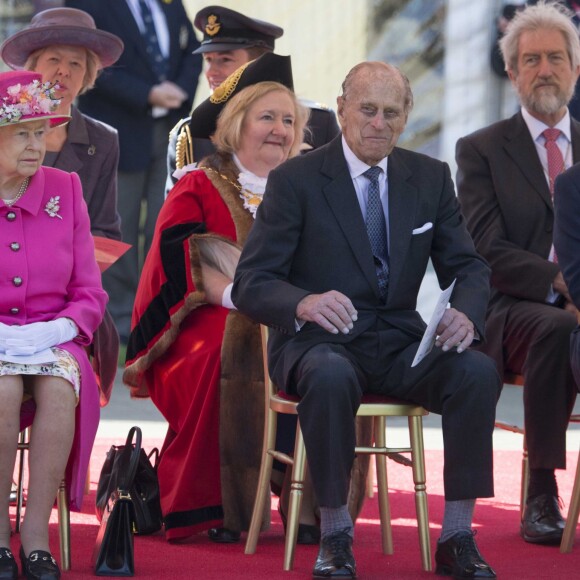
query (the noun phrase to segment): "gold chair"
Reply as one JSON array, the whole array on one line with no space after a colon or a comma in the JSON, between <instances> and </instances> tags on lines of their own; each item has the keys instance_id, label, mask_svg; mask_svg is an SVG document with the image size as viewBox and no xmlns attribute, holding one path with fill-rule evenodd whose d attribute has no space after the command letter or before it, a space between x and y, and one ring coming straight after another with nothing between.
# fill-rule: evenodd
<instances>
[{"instance_id":1,"label":"gold chair","mask_svg":"<svg viewBox=\"0 0 580 580\"><path fill-rule=\"evenodd\" d=\"M560 546L560 553L568 553L572 551L576 529L580 512L580 453L579 453L575 477L569 507L567 518Z\"/></svg>"},{"instance_id":2,"label":"gold chair","mask_svg":"<svg viewBox=\"0 0 580 580\"><path fill-rule=\"evenodd\" d=\"M411 452L415 499L422 566L425 571L432 571L426 487L422 419L428 412L421 406L386 397L365 396L356 415L373 417L374 444L369 447L356 447L356 454L374 454L376 458L376 468L383 554L393 554L393 546L387 476L386 457L392 455L398 458L400 453ZM277 413L297 415L298 399L281 396L269 376L266 351L268 331L267 327L261 326L266 394L265 401L265 419L264 440L258 488L245 549L245 554L255 554L264 507L269 496L270 478L274 459L292 467L292 472L283 569L292 570L306 467L306 454L302 433L298 423L293 458L275 449L277 422ZM408 416L410 447L387 447L385 430L387 416Z\"/></svg>"},{"instance_id":3,"label":"gold chair","mask_svg":"<svg viewBox=\"0 0 580 580\"><path fill-rule=\"evenodd\" d=\"M71 566L70 531L70 514L65 481L64 477L59 486L57 494L57 506L59 526L60 558L61 570L66 571L70 570ZM25 468L24 452L29 450L29 428L21 431L18 444L19 456L16 508L16 515L15 530L19 534L21 523L21 517L23 502L24 466Z\"/></svg>"},{"instance_id":4,"label":"gold chair","mask_svg":"<svg viewBox=\"0 0 580 580\"><path fill-rule=\"evenodd\" d=\"M527 444L524 428L517 425L513 425L502 421L496 420L495 427L523 435L523 446L521 472L520 505L520 517L522 520L527 499L527 493L529 481L529 465ZM504 385L506 384L524 387L524 376L511 373L504 373ZM570 420L571 423L580 423L580 415L571 415ZM574 492L571 497L574 499ZM580 502L580 498L577 500Z\"/></svg>"}]
</instances>

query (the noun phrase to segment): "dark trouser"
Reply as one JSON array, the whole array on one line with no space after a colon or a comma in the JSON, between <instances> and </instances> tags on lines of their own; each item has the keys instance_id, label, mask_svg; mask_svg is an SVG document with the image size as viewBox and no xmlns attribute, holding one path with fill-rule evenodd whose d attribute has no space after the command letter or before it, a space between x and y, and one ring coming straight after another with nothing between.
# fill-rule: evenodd
<instances>
[{"instance_id":1,"label":"dark trouser","mask_svg":"<svg viewBox=\"0 0 580 580\"><path fill-rule=\"evenodd\" d=\"M151 244L157 218L164 200L164 189L167 171L166 161L168 134L172 127L166 118L156 119L154 126L153 147L151 162L145 170L130 172L118 171L118 210L121 217L122 240L132 245L131 249L103 275L103 285L109 296L108 308L114 320L122 342L127 342L130 332L132 310L143 262ZM140 224L142 203L146 204L145 222ZM140 236L144 237L143 252L139 249Z\"/></svg>"},{"instance_id":2,"label":"dark trouser","mask_svg":"<svg viewBox=\"0 0 580 580\"><path fill-rule=\"evenodd\" d=\"M445 450L444 483L446 500L457 500L493 496L492 432L494 427L495 409L501 388L501 382L493 361L485 355L469 350L459 355L455 352L444 353L436 348L415 368L409 367L419 343L411 343L402 350L384 357L377 356L389 348L387 341L393 338L391 330L365 333L346 345L323 343L308 350L295 367L293 378L297 393L302 397L298 407L299 418L304 437L310 472L319 504L326 507L338 507L346 504L350 470L353 463L355 442L354 417L364 392L385 394L414 402L433 412L441 414Z\"/></svg>"},{"instance_id":3,"label":"dark trouser","mask_svg":"<svg viewBox=\"0 0 580 580\"><path fill-rule=\"evenodd\" d=\"M570 336L577 324L575 315L554 306L525 301L521 301L511 307L504 331L505 370L524 375L524 412L526 437L531 469L562 469L566 467L566 431L577 393L577 387L572 374L570 363Z\"/></svg>"}]
</instances>

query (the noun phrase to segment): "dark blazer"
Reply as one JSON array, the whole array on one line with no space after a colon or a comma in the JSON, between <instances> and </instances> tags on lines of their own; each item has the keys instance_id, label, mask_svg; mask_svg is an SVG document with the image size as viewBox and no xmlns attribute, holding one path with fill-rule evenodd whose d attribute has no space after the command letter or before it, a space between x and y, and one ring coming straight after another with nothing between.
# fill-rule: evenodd
<instances>
[{"instance_id":1,"label":"dark blazer","mask_svg":"<svg viewBox=\"0 0 580 580\"><path fill-rule=\"evenodd\" d=\"M559 271L559 265L548 260L552 243L554 215L549 188L533 140L520 112L509 119L501 121L459 140L456 148L458 197L470 231L478 251L490 264L492 271L491 279L492 289L486 325L487 340L481 349L495 359L501 377L503 373L503 357L502 346L506 318L512 305L521 299L544 303L555 277ZM580 161L580 124L571 118L572 153L575 162Z\"/></svg>"},{"instance_id":2,"label":"dark blazer","mask_svg":"<svg viewBox=\"0 0 580 580\"><path fill-rule=\"evenodd\" d=\"M320 342L348 342L370 327L380 317L399 331L406 343L389 345L394 351L420 338L426 327L416 309L417 296L430 257L442 288L457 280L451 303L471 319L482 337L488 293L489 268L476 253L462 218L447 165L423 155L396 148L388 158L390 250L390 271L387 304L381 304L370 244L339 136L329 144L308 154L290 160L270 173L264 198L245 246L236 273L232 296L237 307L252 318L273 328L270 337L269 352L272 373L287 380L295 363L306 350ZM295 317L297 303L308 294L330 291L337 290L349 297L360 315L350 335L332 335L315 324L308 323L296 334ZM434 226L421 233L412 233L429 222ZM284 369L275 369L280 362Z\"/></svg>"},{"instance_id":3,"label":"dark blazer","mask_svg":"<svg viewBox=\"0 0 580 580\"><path fill-rule=\"evenodd\" d=\"M554 243L560 266L571 296L576 307L580 309L580 163L573 166L557 178L555 185L555 214ZM580 384L580 326L572 333L570 346L571 354L571 364L577 384Z\"/></svg>"},{"instance_id":4,"label":"dark blazer","mask_svg":"<svg viewBox=\"0 0 580 580\"><path fill-rule=\"evenodd\" d=\"M151 67L144 40L125 0L66 0L66 6L84 10L92 15L98 28L115 34L123 40L126 48L116 64L104 70L98 78L94 89L79 98L79 108L88 115L114 126L119 132L121 154L119 166L120 171L142 171L148 166L152 147L153 123L151 108L147 102L150 88L158 82ZM170 43L168 80L178 84L189 96L180 108L171 110L168 119L172 125L190 112L201 69L201 56L191 54L199 45L181 0L174 0L170 2L158 2L167 19Z\"/></svg>"},{"instance_id":5,"label":"dark blazer","mask_svg":"<svg viewBox=\"0 0 580 580\"><path fill-rule=\"evenodd\" d=\"M92 234L118 240L121 240L120 217L117 211L117 171L119 156L119 142L117 132L114 128L82 114L73 106L71 120L67 127L68 137L52 166L67 172L76 172L81 180L84 198L88 207Z\"/></svg>"}]
</instances>

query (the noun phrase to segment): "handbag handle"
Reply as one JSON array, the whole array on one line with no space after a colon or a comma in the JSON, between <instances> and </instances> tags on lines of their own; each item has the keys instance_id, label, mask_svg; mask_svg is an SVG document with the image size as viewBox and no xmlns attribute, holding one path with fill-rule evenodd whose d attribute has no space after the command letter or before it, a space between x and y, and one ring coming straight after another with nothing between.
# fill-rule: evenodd
<instances>
[{"instance_id":1,"label":"handbag handle","mask_svg":"<svg viewBox=\"0 0 580 580\"><path fill-rule=\"evenodd\" d=\"M124 453L128 453L131 449L131 454L128 462L128 466L126 470L121 470L121 477L118 485L118 489L128 492L132 486L135 478L138 466L142 443L142 431L138 426L134 426L129 430L124 449ZM133 438L135 438L135 442L133 446Z\"/></svg>"}]
</instances>

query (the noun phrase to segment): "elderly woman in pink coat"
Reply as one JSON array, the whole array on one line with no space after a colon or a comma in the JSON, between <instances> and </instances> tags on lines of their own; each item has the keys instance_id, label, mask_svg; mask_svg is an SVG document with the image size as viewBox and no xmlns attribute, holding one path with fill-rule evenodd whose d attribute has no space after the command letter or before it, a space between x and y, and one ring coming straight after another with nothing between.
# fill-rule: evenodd
<instances>
[{"instance_id":1,"label":"elderly woman in pink coat","mask_svg":"<svg viewBox=\"0 0 580 580\"><path fill-rule=\"evenodd\" d=\"M101 286L99 269L96 263L87 210L78 175L42 166L47 128L69 121L69 117L55 114L54 90L36 72L20 71L0 73L0 398L0 578L18 578L18 569L10 548L9 498L19 430L33 421L29 459L29 482L26 512L22 526L20 556L24 575L29 579L59 579L60 571L50 552L48 540L48 521L60 481L65 473L72 509L80 509L89 456L99 420L99 394L86 350L104 313L106 295Z\"/></svg>"}]
</instances>

